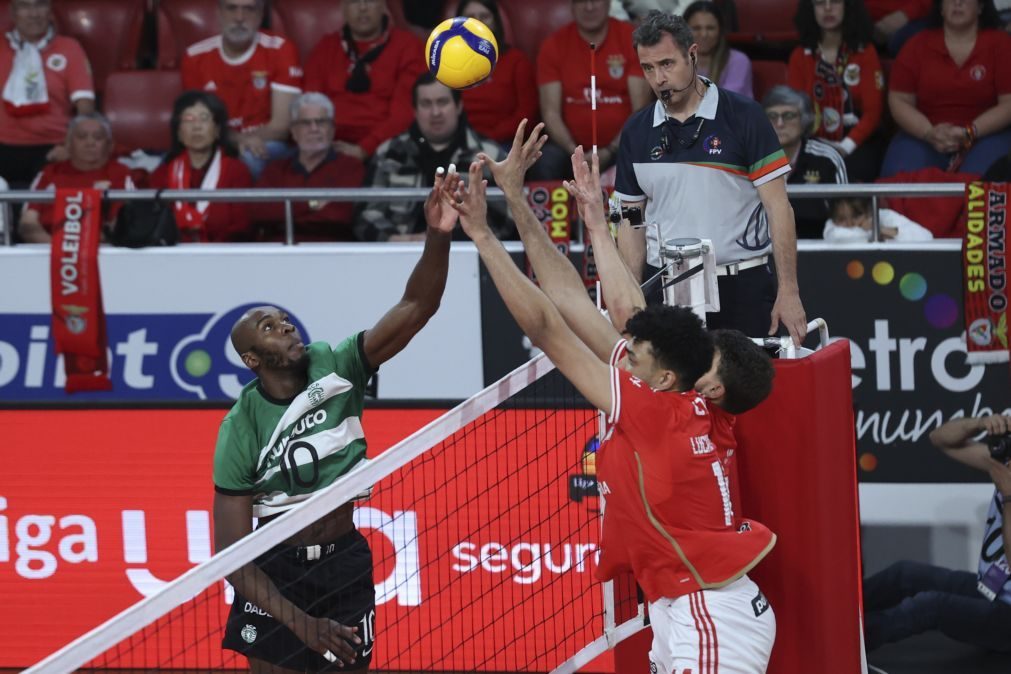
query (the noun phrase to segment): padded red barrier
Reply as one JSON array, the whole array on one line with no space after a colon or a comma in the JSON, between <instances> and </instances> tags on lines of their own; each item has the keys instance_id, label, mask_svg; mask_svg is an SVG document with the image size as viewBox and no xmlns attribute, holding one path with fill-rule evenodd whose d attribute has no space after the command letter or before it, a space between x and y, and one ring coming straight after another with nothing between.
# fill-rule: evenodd
<instances>
[{"instance_id":1,"label":"padded red barrier","mask_svg":"<svg viewBox=\"0 0 1011 674\"><path fill-rule=\"evenodd\" d=\"M776 379L773 393L762 405L738 419L737 434L740 450L737 467L741 515L761 521L777 533L778 543L771 553L749 574L768 597L777 617L777 636L768 674L805 674L831 664L832 674L859 674L861 670L861 578L855 435L852 398L849 342L841 340L803 359L776 361ZM646 671L650 636L649 630L615 648L616 674Z\"/></svg>"}]
</instances>

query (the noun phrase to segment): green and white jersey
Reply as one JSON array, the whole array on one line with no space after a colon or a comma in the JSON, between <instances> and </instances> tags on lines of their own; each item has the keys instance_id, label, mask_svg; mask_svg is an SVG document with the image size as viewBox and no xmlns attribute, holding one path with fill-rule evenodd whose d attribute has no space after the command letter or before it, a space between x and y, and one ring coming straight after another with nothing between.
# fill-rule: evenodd
<instances>
[{"instance_id":1,"label":"green and white jersey","mask_svg":"<svg viewBox=\"0 0 1011 674\"><path fill-rule=\"evenodd\" d=\"M308 387L288 402L272 399L261 389L258 378L245 386L237 401L221 424L215 452L213 478L216 491L230 495L254 495L253 516L262 517L278 514L309 498L313 493L331 484L365 458L366 444L361 422L365 386L373 372L364 355L363 346L364 332L346 339L332 349L326 342L313 342L306 347L309 356Z\"/></svg>"}]
</instances>

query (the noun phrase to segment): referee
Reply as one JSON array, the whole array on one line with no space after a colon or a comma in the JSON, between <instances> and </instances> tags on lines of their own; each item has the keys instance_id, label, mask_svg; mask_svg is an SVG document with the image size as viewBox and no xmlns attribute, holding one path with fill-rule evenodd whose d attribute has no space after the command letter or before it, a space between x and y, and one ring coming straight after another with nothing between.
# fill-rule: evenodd
<instances>
[{"instance_id":1,"label":"referee","mask_svg":"<svg viewBox=\"0 0 1011 674\"><path fill-rule=\"evenodd\" d=\"M652 10L634 32L633 39L645 76L659 101L633 115L624 125L619 148L615 186L625 217L633 224L658 224L661 240L696 237L711 239L715 247L721 310L706 317L709 328L736 328L752 336L777 333L781 322L798 346L806 335L806 319L796 278L796 230L784 182L791 167L761 106L751 99L723 90L697 74L697 48L691 30L681 17ZM642 282L643 272L661 267L656 231L649 227L621 227L618 242L625 261Z\"/></svg>"}]
</instances>

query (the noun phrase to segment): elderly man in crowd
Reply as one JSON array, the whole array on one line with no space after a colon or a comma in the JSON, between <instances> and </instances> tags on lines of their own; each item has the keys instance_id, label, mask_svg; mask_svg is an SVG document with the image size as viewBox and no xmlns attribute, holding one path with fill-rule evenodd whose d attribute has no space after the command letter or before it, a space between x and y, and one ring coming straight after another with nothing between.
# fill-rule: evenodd
<instances>
[{"instance_id":1,"label":"elderly man in crowd","mask_svg":"<svg viewBox=\"0 0 1011 674\"><path fill-rule=\"evenodd\" d=\"M304 188L359 187L363 182L365 171L362 161L336 150L333 144L335 126L333 105L329 98L317 92L301 94L291 105L292 135L298 148L297 155L289 159L277 160L268 165L257 183L258 188ZM350 241L354 239L352 229L353 207L351 202L316 200L292 202L296 241ZM285 237L285 217L283 203L267 203L256 209L254 216L259 228L259 239L269 241L283 241Z\"/></svg>"},{"instance_id":2,"label":"elderly man in crowd","mask_svg":"<svg viewBox=\"0 0 1011 674\"><path fill-rule=\"evenodd\" d=\"M31 190L49 190L63 188L134 189L127 166L111 159L112 137L108 121L99 113L93 112L75 117L70 123L66 144L70 159L48 163L31 184ZM50 241L54 221L53 204L29 204L22 211L19 224L19 235L25 243L46 243ZM118 204L103 202L103 224L107 225L114 221L119 208Z\"/></svg>"}]
</instances>

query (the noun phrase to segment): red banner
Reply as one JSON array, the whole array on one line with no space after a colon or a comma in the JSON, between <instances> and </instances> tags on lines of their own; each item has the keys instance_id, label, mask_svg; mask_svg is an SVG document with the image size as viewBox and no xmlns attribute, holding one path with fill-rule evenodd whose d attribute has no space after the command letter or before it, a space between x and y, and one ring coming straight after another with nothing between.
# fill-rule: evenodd
<instances>
[{"instance_id":1,"label":"red banner","mask_svg":"<svg viewBox=\"0 0 1011 674\"><path fill-rule=\"evenodd\" d=\"M101 235L101 191L94 189L60 189L56 190L54 212L57 224L54 228L51 244L51 285L53 334L56 350L64 356L67 392L111 390L112 386L108 373L106 329L98 262L98 252Z\"/></svg>"},{"instance_id":2,"label":"red banner","mask_svg":"<svg viewBox=\"0 0 1011 674\"><path fill-rule=\"evenodd\" d=\"M974 182L966 185L966 202L967 224L963 246L964 302L964 315L969 363L1008 362L1007 306L1008 302L1007 249L1007 226L1008 184Z\"/></svg>"},{"instance_id":3,"label":"red banner","mask_svg":"<svg viewBox=\"0 0 1011 674\"><path fill-rule=\"evenodd\" d=\"M597 539L596 498L572 498L568 476L550 472L557 465L570 465L579 474L585 438L574 432L592 413L509 410L469 431L434 458L421 458L377 485L376 494L357 509L356 518L374 551L377 598L376 668L410 670L545 671L565 660L589 640L602 604L600 586L592 582ZM0 668L28 666L156 590L210 556L213 548L211 462L222 410L0 411L0 429L7 448L0 500L0 592L6 608L0 615ZM220 649L220 629L228 607L220 582L201 598L205 607L185 614L185 648L170 632L157 632L125 661L140 669L157 665L206 669L244 665ZM368 410L363 420L373 456L439 415L439 410ZM611 671L611 659L603 658L585 671ZM548 465L546 448L560 450Z\"/></svg>"}]
</instances>

